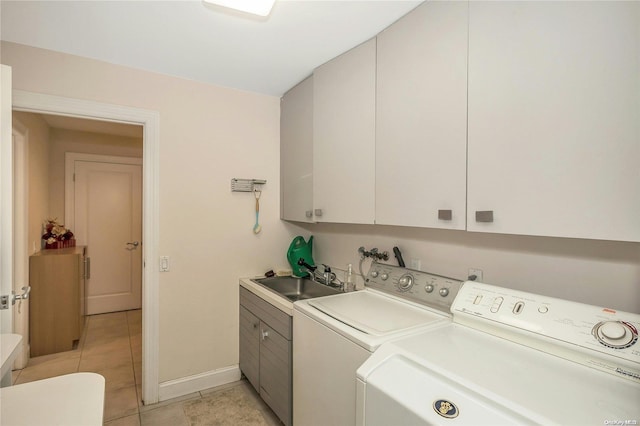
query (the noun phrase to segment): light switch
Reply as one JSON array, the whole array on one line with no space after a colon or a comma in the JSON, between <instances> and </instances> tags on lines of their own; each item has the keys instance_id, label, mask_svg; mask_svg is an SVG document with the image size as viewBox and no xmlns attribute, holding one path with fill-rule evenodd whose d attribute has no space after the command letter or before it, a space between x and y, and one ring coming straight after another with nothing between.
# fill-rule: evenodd
<instances>
[{"instance_id":1,"label":"light switch","mask_svg":"<svg viewBox=\"0 0 640 426\"><path fill-rule=\"evenodd\" d=\"M169 256L161 256L160 259L160 272L166 272L170 271L170 265Z\"/></svg>"}]
</instances>

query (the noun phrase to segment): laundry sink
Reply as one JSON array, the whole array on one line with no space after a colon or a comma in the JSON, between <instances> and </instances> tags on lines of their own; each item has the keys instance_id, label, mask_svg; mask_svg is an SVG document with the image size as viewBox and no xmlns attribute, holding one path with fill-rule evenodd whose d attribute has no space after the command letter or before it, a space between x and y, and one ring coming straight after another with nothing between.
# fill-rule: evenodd
<instances>
[{"instance_id":1,"label":"laundry sink","mask_svg":"<svg viewBox=\"0 0 640 426\"><path fill-rule=\"evenodd\" d=\"M252 281L261 285L293 301L308 299L325 296L338 294L341 292L339 289L315 282L307 278L302 278L290 276L284 277L274 277L258 279L253 279Z\"/></svg>"}]
</instances>

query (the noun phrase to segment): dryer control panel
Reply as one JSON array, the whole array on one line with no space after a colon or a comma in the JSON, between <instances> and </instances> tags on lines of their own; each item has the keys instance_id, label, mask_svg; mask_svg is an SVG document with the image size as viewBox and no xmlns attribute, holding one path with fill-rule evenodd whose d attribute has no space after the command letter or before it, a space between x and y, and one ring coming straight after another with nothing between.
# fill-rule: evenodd
<instances>
[{"instance_id":1,"label":"dryer control panel","mask_svg":"<svg viewBox=\"0 0 640 426\"><path fill-rule=\"evenodd\" d=\"M365 280L365 286L378 290L418 303L431 306L448 313L452 304L462 285L461 281L455 279L397 266L377 263L373 263Z\"/></svg>"},{"instance_id":2,"label":"dryer control panel","mask_svg":"<svg viewBox=\"0 0 640 426\"><path fill-rule=\"evenodd\" d=\"M452 306L454 321L520 343L604 370L640 382L640 343L638 343L638 331L640 327L640 315L636 314L518 291L470 281L465 282Z\"/></svg>"}]
</instances>

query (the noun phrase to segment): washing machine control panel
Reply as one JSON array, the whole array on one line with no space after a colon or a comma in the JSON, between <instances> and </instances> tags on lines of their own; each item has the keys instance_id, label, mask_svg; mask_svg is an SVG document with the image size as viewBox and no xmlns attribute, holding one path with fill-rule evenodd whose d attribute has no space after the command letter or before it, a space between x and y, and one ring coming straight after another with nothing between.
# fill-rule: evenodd
<instances>
[{"instance_id":1,"label":"washing machine control panel","mask_svg":"<svg viewBox=\"0 0 640 426\"><path fill-rule=\"evenodd\" d=\"M365 280L366 286L398 296L414 302L432 306L449 313L454 299L462 285L461 281L446 277L387 264L373 263Z\"/></svg>"},{"instance_id":2,"label":"washing machine control panel","mask_svg":"<svg viewBox=\"0 0 640 426\"><path fill-rule=\"evenodd\" d=\"M462 323L521 343L525 343L555 353L574 354L572 359L577 358L586 364L625 376L640 383L640 343L638 343L638 331L640 327L640 315L636 314L508 289L476 282L469 281L464 283L451 309L455 322Z\"/></svg>"}]
</instances>

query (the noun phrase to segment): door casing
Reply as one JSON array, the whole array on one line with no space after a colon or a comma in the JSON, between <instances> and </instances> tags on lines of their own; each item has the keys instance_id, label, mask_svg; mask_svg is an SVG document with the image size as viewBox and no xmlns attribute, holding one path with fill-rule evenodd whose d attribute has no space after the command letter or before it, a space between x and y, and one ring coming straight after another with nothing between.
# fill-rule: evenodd
<instances>
[{"instance_id":1,"label":"door casing","mask_svg":"<svg viewBox=\"0 0 640 426\"><path fill-rule=\"evenodd\" d=\"M141 125L143 126L143 242L143 302L143 373L143 399L146 404L158 403L159 395L159 268L154 267L158 265L159 227L159 112L155 111L93 101L70 98L18 90L13 90L13 109L26 112L52 114Z\"/></svg>"}]
</instances>

